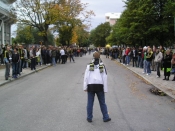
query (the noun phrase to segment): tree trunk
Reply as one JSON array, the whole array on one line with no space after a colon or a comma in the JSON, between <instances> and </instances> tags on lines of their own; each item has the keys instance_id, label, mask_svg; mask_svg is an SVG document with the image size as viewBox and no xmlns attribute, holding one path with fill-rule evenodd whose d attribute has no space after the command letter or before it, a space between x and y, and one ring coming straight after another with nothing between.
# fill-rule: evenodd
<instances>
[{"instance_id":1,"label":"tree trunk","mask_svg":"<svg viewBox=\"0 0 175 131\"><path fill-rule=\"evenodd\" d=\"M43 36L44 44L44 45L48 46L49 45L47 36Z\"/></svg>"}]
</instances>

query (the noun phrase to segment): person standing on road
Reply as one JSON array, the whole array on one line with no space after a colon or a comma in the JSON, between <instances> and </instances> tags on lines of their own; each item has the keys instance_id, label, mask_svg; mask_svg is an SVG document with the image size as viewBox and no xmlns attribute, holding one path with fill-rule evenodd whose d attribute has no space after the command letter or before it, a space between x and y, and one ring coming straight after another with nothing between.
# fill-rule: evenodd
<instances>
[{"instance_id":1,"label":"person standing on road","mask_svg":"<svg viewBox=\"0 0 175 131\"><path fill-rule=\"evenodd\" d=\"M4 61L6 66L5 71L5 80L8 80L8 78L10 74L10 59L11 61L10 52L10 48L8 45L4 53Z\"/></svg>"},{"instance_id":2,"label":"person standing on road","mask_svg":"<svg viewBox=\"0 0 175 131\"><path fill-rule=\"evenodd\" d=\"M143 49L143 74L147 73L147 65L146 56L147 52L147 48L146 45Z\"/></svg>"},{"instance_id":3,"label":"person standing on road","mask_svg":"<svg viewBox=\"0 0 175 131\"><path fill-rule=\"evenodd\" d=\"M60 52L61 56L62 64L65 64L65 52L63 48L61 48Z\"/></svg>"},{"instance_id":4,"label":"person standing on road","mask_svg":"<svg viewBox=\"0 0 175 131\"><path fill-rule=\"evenodd\" d=\"M1 53L2 51L1 60L1 65L4 65L4 56L5 50L5 46L1 45Z\"/></svg>"},{"instance_id":5,"label":"person standing on road","mask_svg":"<svg viewBox=\"0 0 175 131\"><path fill-rule=\"evenodd\" d=\"M137 68L137 57L138 53L136 49L135 48L134 46L133 49L131 52L131 56L133 63L133 67L136 66Z\"/></svg>"},{"instance_id":6,"label":"person standing on road","mask_svg":"<svg viewBox=\"0 0 175 131\"><path fill-rule=\"evenodd\" d=\"M0 53L1 65L4 63L3 60L3 49L1 44L0 49Z\"/></svg>"},{"instance_id":7,"label":"person standing on road","mask_svg":"<svg viewBox=\"0 0 175 131\"><path fill-rule=\"evenodd\" d=\"M23 72L22 71L24 60L24 53L23 46L21 45L19 45L19 51L18 49L20 57L19 66L19 73Z\"/></svg>"},{"instance_id":8,"label":"person standing on road","mask_svg":"<svg viewBox=\"0 0 175 131\"><path fill-rule=\"evenodd\" d=\"M151 62L153 57L153 53L151 48L148 48L146 55L146 59L147 67L147 75L150 75L151 73Z\"/></svg>"},{"instance_id":9,"label":"person standing on road","mask_svg":"<svg viewBox=\"0 0 175 131\"><path fill-rule=\"evenodd\" d=\"M122 48L122 61L123 59L122 64L125 64L125 59L126 57L125 52L125 48Z\"/></svg>"},{"instance_id":10,"label":"person standing on road","mask_svg":"<svg viewBox=\"0 0 175 131\"><path fill-rule=\"evenodd\" d=\"M73 49L71 47L69 51L70 63L72 59L74 63L75 62L73 56Z\"/></svg>"},{"instance_id":11,"label":"person standing on road","mask_svg":"<svg viewBox=\"0 0 175 131\"><path fill-rule=\"evenodd\" d=\"M14 52L12 55L12 67L13 71L12 72L13 78L17 78L18 70L18 63L20 59L19 52L18 54L18 49L16 48L15 47Z\"/></svg>"},{"instance_id":12,"label":"person standing on road","mask_svg":"<svg viewBox=\"0 0 175 131\"><path fill-rule=\"evenodd\" d=\"M126 59L125 64L128 65L129 65L130 61L130 53L131 55L130 48L128 46L125 52Z\"/></svg>"},{"instance_id":13,"label":"person standing on road","mask_svg":"<svg viewBox=\"0 0 175 131\"><path fill-rule=\"evenodd\" d=\"M156 49L156 52L154 61L156 65L157 74L157 78L161 77L160 76L160 70L161 62L163 57L162 52L159 51L159 49Z\"/></svg>"},{"instance_id":14,"label":"person standing on road","mask_svg":"<svg viewBox=\"0 0 175 131\"><path fill-rule=\"evenodd\" d=\"M137 61L137 67L141 68L142 66L141 67L142 63L141 64L142 60L142 47L140 46L138 50Z\"/></svg>"},{"instance_id":15,"label":"person standing on road","mask_svg":"<svg viewBox=\"0 0 175 131\"><path fill-rule=\"evenodd\" d=\"M172 57L171 63L172 65L172 70L175 71L175 52ZM173 72L174 74L173 80L171 81L175 81L175 72Z\"/></svg>"},{"instance_id":16,"label":"person standing on road","mask_svg":"<svg viewBox=\"0 0 175 131\"><path fill-rule=\"evenodd\" d=\"M52 66L56 66L56 60L55 62L56 54L56 48L54 47L53 46L51 54L52 60Z\"/></svg>"},{"instance_id":17,"label":"person standing on road","mask_svg":"<svg viewBox=\"0 0 175 131\"><path fill-rule=\"evenodd\" d=\"M163 59L163 65L164 75L164 79L162 80L169 80L171 68L171 64L172 56L170 53L170 52L169 48L167 51L166 49L166 54L164 58Z\"/></svg>"},{"instance_id":18,"label":"person standing on road","mask_svg":"<svg viewBox=\"0 0 175 131\"><path fill-rule=\"evenodd\" d=\"M105 94L108 90L107 85L107 73L105 67L101 62L100 57L100 53L96 52L92 55L94 56L93 62L89 65L87 65L87 66L84 77L84 85L83 89L86 93L87 92L88 97L87 108L87 120L88 122L92 122L93 114L93 106L95 94L97 95L99 102L102 114L103 114L103 121L106 122L110 121L111 119L108 114L107 106L105 102Z\"/></svg>"},{"instance_id":19,"label":"person standing on road","mask_svg":"<svg viewBox=\"0 0 175 131\"><path fill-rule=\"evenodd\" d=\"M36 55L36 51L34 46L30 48L30 52L31 66L31 70L36 70L36 67L35 69L36 65L36 57L35 59Z\"/></svg>"}]
</instances>

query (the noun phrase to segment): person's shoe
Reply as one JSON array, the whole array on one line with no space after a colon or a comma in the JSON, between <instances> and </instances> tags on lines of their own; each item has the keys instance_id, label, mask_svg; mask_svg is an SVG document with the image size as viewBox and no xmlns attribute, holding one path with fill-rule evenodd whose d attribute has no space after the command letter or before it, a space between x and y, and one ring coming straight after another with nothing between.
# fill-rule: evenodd
<instances>
[{"instance_id":1,"label":"person's shoe","mask_svg":"<svg viewBox=\"0 0 175 131\"><path fill-rule=\"evenodd\" d=\"M169 78L165 79L168 81L169 81Z\"/></svg>"},{"instance_id":2,"label":"person's shoe","mask_svg":"<svg viewBox=\"0 0 175 131\"><path fill-rule=\"evenodd\" d=\"M166 78L162 79L165 80L166 80Z\"/></svg>"},{"instance_id":3,"label":"person's shoe","mask_svg":"<svg viewBox=\"0 0 175 131\"><path fill-rule=\"evenodd\" d=\"M157 78L159 78L161 77L157 75Z\"/></svg>"},{"instance_id":4,"label":"person's shoe","mask_svg":"<svg viewBox=\"0 0 175 131\"><path fill-rule=\"evenodd\" d=\"M145 74L145 72L141 72L144 74Z\"/></svg>"},{"instance_id":5,"label":"person's shoe","mask_svg":"<svg viewBox=\"0 0 175 131\"><path fill-rule=\"evenodd\" d=\"M111 118L107 118L109 119L104 120L104 122L108 122L111 121Z\"/></svg>"},{"instance_id":6,"label":"person's shoe","mask_svg":"<svg viewBox=\"0 0 175 131\"><path fill-rule=\"evenodd\" d=\"M87 118L88 123L89 122L92 122L92 120Z\"/></svg>"}]
</instances>

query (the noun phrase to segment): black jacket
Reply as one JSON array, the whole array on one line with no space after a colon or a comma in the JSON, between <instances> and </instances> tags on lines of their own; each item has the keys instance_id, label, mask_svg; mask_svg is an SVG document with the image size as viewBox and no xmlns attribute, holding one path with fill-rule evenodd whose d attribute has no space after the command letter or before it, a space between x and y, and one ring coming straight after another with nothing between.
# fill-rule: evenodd
<instances>
[{"instance_id":1,"label":"black jacket","mask_svg":"<svg viewBox=\"0 0 175 131\"><path fill-rule=\"evenodd\" d=\"M163 67L166 68L171 68L171 65L172 55L165 55L164 59L163 60Z\"/></svg>"},{"instance_id":2,"label":"black jacket","mask_svg":"<svg viewBox=\"0 0 175 131\"><path fill-rule=\"evenodd\" d=\"M17 53L18 54L13 53L12 56L12 61L13 63L17 63L19 60L19 54Z\"/></svg>"}]
</instances>

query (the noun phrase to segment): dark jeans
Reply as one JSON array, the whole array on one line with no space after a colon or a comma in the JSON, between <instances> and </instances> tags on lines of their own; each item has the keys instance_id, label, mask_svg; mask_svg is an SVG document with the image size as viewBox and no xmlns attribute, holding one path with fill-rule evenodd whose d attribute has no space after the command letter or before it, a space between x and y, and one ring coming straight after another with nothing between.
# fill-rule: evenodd
<instances>
[{"instance_id":1,"label":"dark jeans","mask_svg":"<svg viewBox=\"0 0 175 131\"><path fill-rule=\"evenodd\" d=\"M73 55L68 56L70 57L70 63L72 58L73 62L74 60Z\"/></svg>"},{"instance_id":2,"label":"dark jeans","mask_svg":"<svg viewBox=\"0 0 175 131\"><path fill-rule=\"evenodd\" d=\"M1 64L4 64L4 59L3 61L4 57L2 53L0 56L1 62Z\"/></svg>"},{"instance_id":3,"label":"dark jeans","mask_svg":"<svg viewBox=\"0 0 175 131\"><path fill-rule=\"evenodd\" d=\"M122 55L123 60L123 64L125 64L125 56L126 58L125 54L123 57Z\"/></svg>"},{"instance_id":4,"label":"dark jeans","mask_svg":"<svg viewBox=\"0 0 175 131\"><path fill-rule=\"evenodd\" d=\"M160 69L161 63L160 62L156 62L156 66L157 74L160 78Z\"/></svg>"},{"instance_id":5,"label":"dark jeans","mask_svg":"<svg viewBox=\"0 0 175 131\"><path fill-rule=\"evenodd\" d=\"M170 72L167 71L167 67L164 67L164 74L165 78L167 75L169 77L170 76Z\"/></svg>"},{"instance_id":6,"label":"dark jeans","mask_svg":"<svg viewBox=\"0 0 175 131\"><path fill-rule=\"evenodd\" d=\"M137 67L137 57L133 57L132 59L133 59L133 67L134 67L134 65ZM134 63L136 63L134 64Z\"/></svg>"},{"instance_id":7,"label":"dark jeans","mask_svg":"<svg viewBox=\"0 0 175 131\"><path fill-rule=\"evenodd\" d=\"M89 92L87 93L88 95L87 110L87 119L88 119L92 120L93 116L93 108L95 93L97 95L99 102L102 114L103 114L103 120L107 120L109 117L106 104L105 103L105 93L103 92Z\"/></svg>"},{"instance_id":8,"label":"dark jeans","mask_svg":"<svg viewBox=\"0 0 175 131\"><path fill-rule=\"evenodd\" d=\"M22 72L23 67L24 59L19 60L21 61L20 66L20 72Z\"/></svg>"},{"instance_id":9,"label":"dark jeans","mask_svg":"<svg viewBox=\"0 0 175 131\"><path fill-rule=\"evenodd\" d=\"M65 55L61 55L62 63L63 64L65 64Z\"/></svg>"},{"instance_id":10,"label":"dark jeans","mask_svg":"<svg viewBox=\"0 0 175 131\"><path fill-rule=\"evenodd\" d=\"M26 60L28 59L24 59L22 67L25 68L27 68L27 61Z\"/></svg>"},{"instance_id":11,"label":"dark jeans","mask_svg":"<svg viewBox=\"0 0 175 131\"><path fill-rule=\"evenodd\" d=\"M141 56L136 57L138 58L138 62L137 67L140 67L141 69L142 65L142 60Z\"/></svg>"},{"instance_id":12,"label":"dark jeans","mask_svg":"<svg viewBox=\"0 0 175 131\"><path fill-rule=\"evenodd\" d=\"M33 70L37 69L35 68L36 64L36 58L32 58L31 61L31 70L35 69Z\"/></svg>"},{"instance_id":13,"label":"dark jeans","mask_svg":"<svg viewBox=\"0 0 175 131\"><path fill-rule=\"evenodd\" d=\"M150 69L151 65L151 61L147 61L147 73L150 74L151 74L151 67Z\"/></svg>"},{"instance_id":14,"label":"dark jeans","mask_svg":"<svg viewBox=\"0 0 175 131\"><path fill-rule=\"evenodd\" d=\"M5 63L6 67L5 72L5 78L7 81L10 74L10 63Z\"/></svg>"},{"instance_id":15,"label":"dark jeans","mask_svg":"<svg viewBox=\"0 0 175 131\"><path fill-rule=\"evenodd\" d=\"M12 66L13 72L12 70L13 73L12 74L13 76L17 76L18 72L18 63L16 62L15 64L13 61Z\"/></svg>"}]
</instances>

